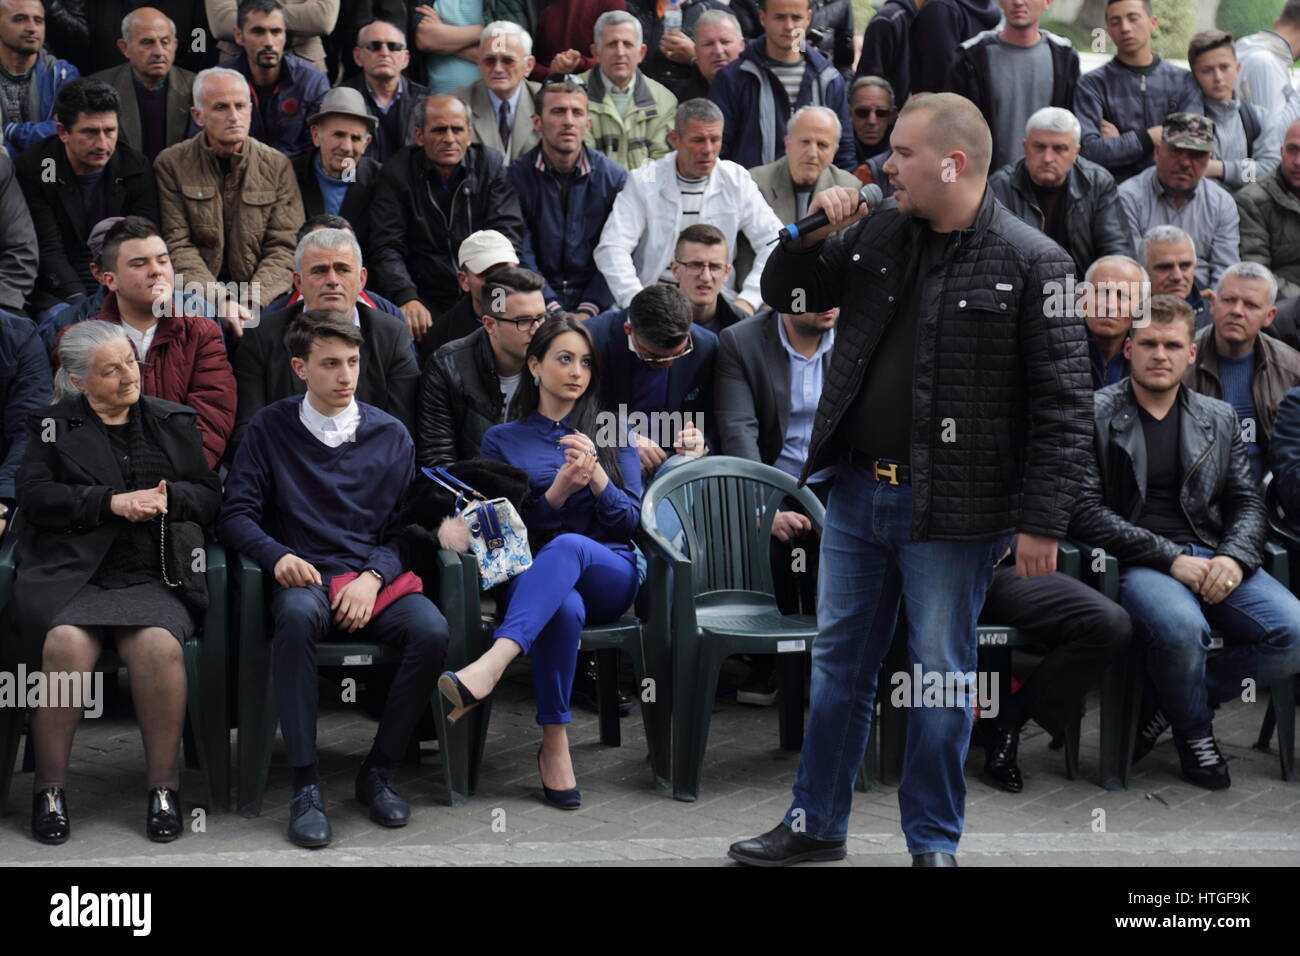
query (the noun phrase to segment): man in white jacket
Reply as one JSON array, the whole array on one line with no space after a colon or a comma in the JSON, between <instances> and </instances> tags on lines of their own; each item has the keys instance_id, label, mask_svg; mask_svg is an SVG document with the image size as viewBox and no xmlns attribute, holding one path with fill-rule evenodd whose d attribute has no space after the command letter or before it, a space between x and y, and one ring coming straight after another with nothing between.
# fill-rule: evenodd
<instances>
[{"instance_id":1,"label":"man in white jacket","mask_svg":"<svg viewBox=\"0 0 1300 956\"><path fill-rule=\"evenodd\" d=\"M733 162L718 159L722 143L723 115L715 104L700 97L680 104L669 140L674 152L630 172L607 220L594 255L619 307L626 308L641 289L659 281L678 284L670 269L677 237L686 227L703 222L717 227L726 237L728 250L736 249L736 235L743 232L756 252L754 265L734 299L736 309L751 315L761 306L760 277L776 235L782 226L745 168Z\"/></svg>"},{"instance_id":2,"label":"man in white jacket","mask_svg":"<svg viewBox=\"0 0 1300 956\"><path fill-rule=\"evenodd\" d=\"M1268 116L1274 117L1286 102L1292 99L1291 66L1300 51L1300 0L1288 0L1271 29L1241 37L1236 44L1236 53L1241 66L1237 82L1237 96L1243 101L1262 107Z\"/></svg>"}]
</instances>

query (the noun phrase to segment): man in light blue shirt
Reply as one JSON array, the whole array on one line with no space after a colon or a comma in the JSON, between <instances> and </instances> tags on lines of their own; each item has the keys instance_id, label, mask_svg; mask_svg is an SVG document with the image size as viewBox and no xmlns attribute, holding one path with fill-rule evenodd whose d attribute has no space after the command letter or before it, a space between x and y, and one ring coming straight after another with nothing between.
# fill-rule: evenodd
<instances>
[{"instance_id":1,"label":"man in light blue shirt","mask_svg":"<svg viewBox=\"0 0 1300 956\"><path fill-rule=\"evenodd\" d=\"M415 12L421 15L415 29L415 44L417 49L425 54L429 89L435 94L449 93L457 88L474 82L479 77L475 59L484 22L484 0L435 0L433 4L416 7Z\"/></svg>"}]
</instances>

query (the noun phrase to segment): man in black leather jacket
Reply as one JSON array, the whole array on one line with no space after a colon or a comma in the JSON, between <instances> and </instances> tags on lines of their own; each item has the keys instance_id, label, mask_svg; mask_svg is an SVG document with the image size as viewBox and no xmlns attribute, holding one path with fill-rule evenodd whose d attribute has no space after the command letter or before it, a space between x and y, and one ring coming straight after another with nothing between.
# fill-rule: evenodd
<instances>
[{"instance_id":1,"label":"man in black leather jacket","mask_svg":"<svg viewBox=\"0 0 1300 956\"><path fill-rule=\"evenodd\" d=\"M1154 694L1142 716L1135 761L1149 752L1165 727L1172 726L1184 778L1210 790L1229 787L1229 771L1213 734L1211 705L1241 693L1248 677L1266 685L1300 671L1300 602L1260 567L1266 534L1266 514L1231 405L1184 388L1180 383L1195 355L1193 310L1183 299L1161 294L1150 299L1148 322L1133 330L1125 347L1132 376L1095 393L1096 462L1085 470L1083 490L1069 529L1080 541L1111 551L1120 561L1120 601L1147 642L1147 668ZM1223 636L1226 648L1206 668L1212 628Z\"/></svg>"},{"instance_id":2,"label":"man in black leather jacket","mask_svg":"<svg viewBox=\"0 0 1300 956\"><path fill-rule=\"evenodd\" d=\"M975 104L951 93L910 99L894 125L892 155L884 167L897 191L865 219L855 190L836 187L815 195L808 212L826 211L830 225L777 248L762 274L763 299L780 312L842 309L802 478L838 464L823 530L810 716L791 808L776 829L729 851L740 862L770 866L843 857L855 772L865 750L881 660L890 644L900 603L906 597L909 646L922 683L945 687L944 701L924 702L910 672L893 676L893 695L910 699L908 756L899 796L903 828L915 866L952 865L963 825L965 785L962 769L969 742L976 653L975 624L996 562L1015 541L1018 572L1026 578L1054 571L1058 540L1065 534L1087 450L1091 388L1084 325L1049 301L1074 266L1063 249L1010 214L986 188L992 137Z\"/></svg>"},{"instance_id":3,"label":"man in black leather jacket","mask_svg":"<svg viewBox=\"0 0 1300 956\"><path fill-rule=\"evenodd\" d=\"M531 270L509 266L496 271L483 287L483 326L467 336L448 342L433 354L424 369L421 380L416 421L416 462L420 467L438 467L479 456L482 437L491 426L518 418L517 388L528 345L546 313L542 277ZM496 313L490 311L493 291L499 292L500 308ZM523 321L530 317L538 319L531 323Z\"/></svg>"},{"instance_id":4,"label":"man in black leather jacket","mask_svg":"<svg viewBox=\"0 0 1300 956\"><path fill-rule=\"evenodd\" d=\"M1076 263L1076 275L1082 276L1096 260L1109 255L1133 256L1133 247L1114 179L1107 169L1079 156L1080 123L1068 110L1048 106L1030 116L1022 145L1025 157L990 176L989 186L1000 201L1022 220L1044 232L1070 252Z\"/></svg>"}]
</instances>

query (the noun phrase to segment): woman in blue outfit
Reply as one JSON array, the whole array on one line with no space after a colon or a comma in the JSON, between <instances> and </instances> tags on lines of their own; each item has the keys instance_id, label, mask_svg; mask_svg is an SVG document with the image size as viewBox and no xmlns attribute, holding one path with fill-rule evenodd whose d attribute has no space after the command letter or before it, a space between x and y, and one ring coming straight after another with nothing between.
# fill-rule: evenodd
<instances>
[{"instance_id":1,"label":"woman in blue outfit","mask_svg":"<svg viewBox=\"0 0 1300 956\"><path fill-rule=\"evenodd\" d=\"M535 554L532 566L506 584L507 611L490 650L458 672L444 674L438 686L456 707L455 717L487 696L518 654L531 653L533 678L543 739L537 758L546 801L564 809L575 809L581 804L565 732L581 632L585 624L615 620L632 604L639 586L633 538L640 516L641 478L637 452L631 441L596 447L600 390L594 343L583 323L565 316L548 318L533 337L526 353L526 373L521 380L520 419L488 429L482 444L482 457L500 460L527 471L535 502L523 517L534 541L550 538Z\"/></svg>"}]
</instances>

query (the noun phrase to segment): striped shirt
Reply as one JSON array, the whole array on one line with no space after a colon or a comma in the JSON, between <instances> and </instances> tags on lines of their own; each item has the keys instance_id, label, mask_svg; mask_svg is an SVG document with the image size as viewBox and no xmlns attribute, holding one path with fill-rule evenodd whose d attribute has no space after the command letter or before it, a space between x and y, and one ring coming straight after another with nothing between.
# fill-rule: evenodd
<instances>
[{"instance_id":1,"label":"striped shirt","mask_svg":"<svg viewBox=\"0 0 1300 956\"><path fill-rule=\"evenodd\" d=\"M802 58L796 63L788 65L769 60L767 66L780 81L786 92L790 109L789 113L793 113L793 106L797 102L805 71L805 64Z\"/></svg>"}]
</instances>

